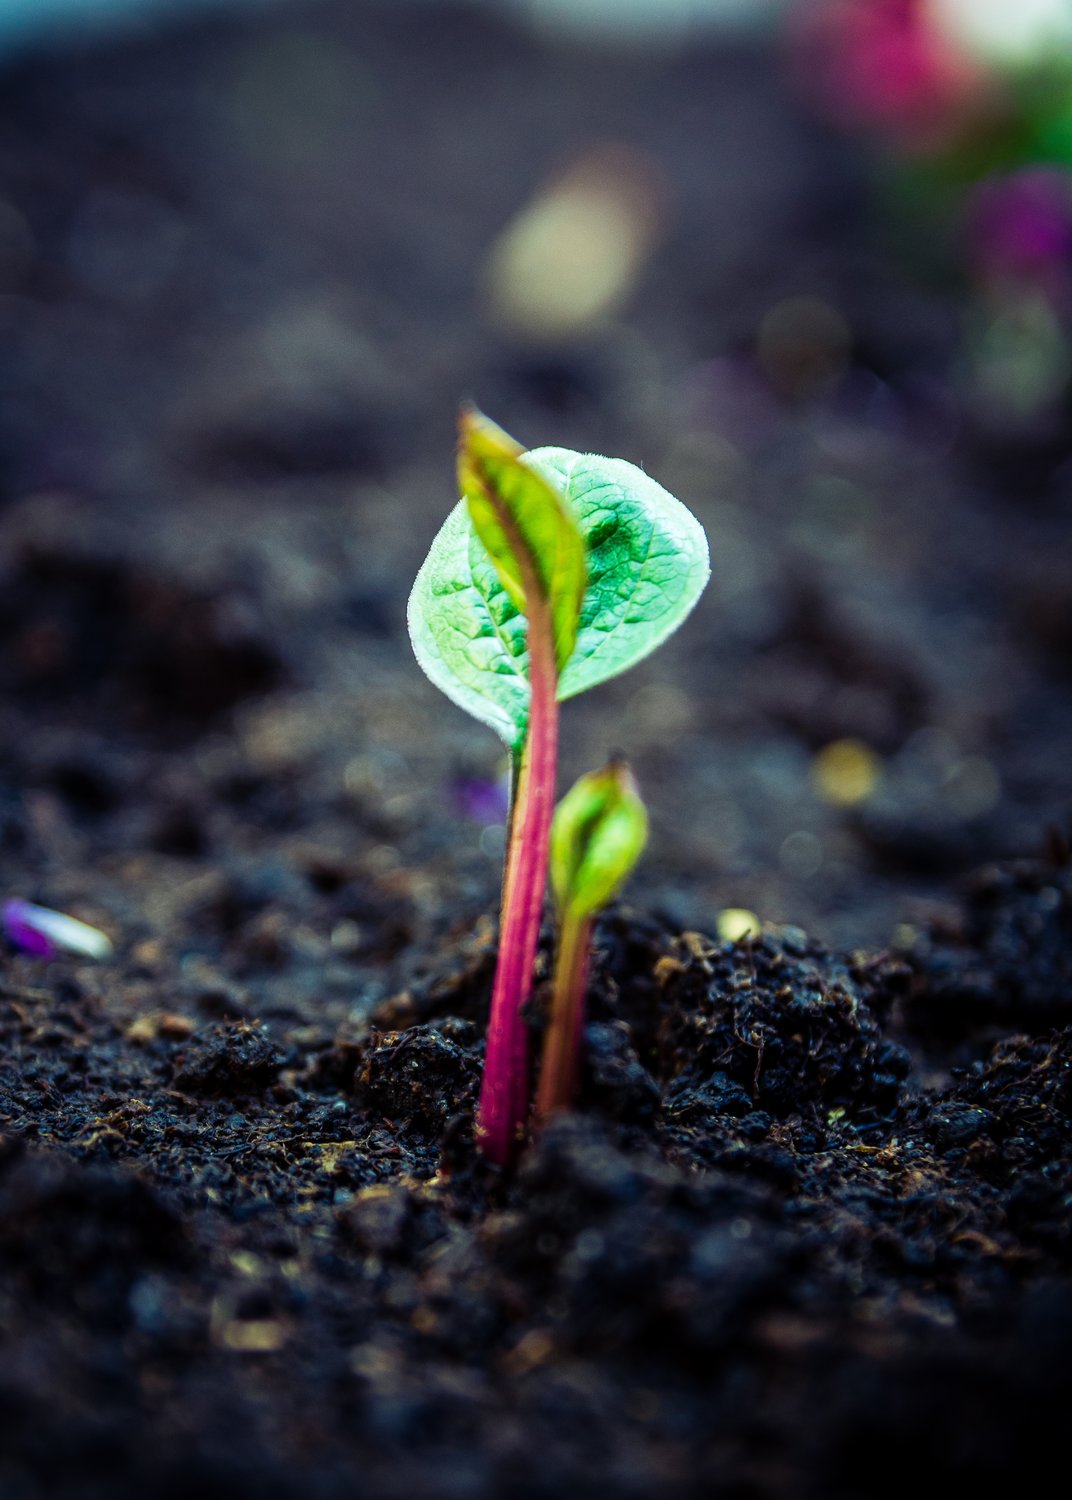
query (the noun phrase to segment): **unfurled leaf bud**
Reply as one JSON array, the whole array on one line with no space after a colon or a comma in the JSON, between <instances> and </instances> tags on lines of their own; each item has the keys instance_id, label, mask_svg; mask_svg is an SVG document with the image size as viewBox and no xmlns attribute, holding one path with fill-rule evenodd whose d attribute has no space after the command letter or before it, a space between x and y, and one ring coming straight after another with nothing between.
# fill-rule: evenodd
<instances>
[{"instance_id":1,"label":"unfurled leaf bud","mask_svg":"<svg viewBox=\"0 0 1072 1500\"><path fill-rule=\"evenodd\" d=\"M553 892L560 911L576 919L594 915L616 894L633 869L646 843L648 817L632 774L623 760L613 758L604 768L581 777L557 807L551 831L550 872Z\"/></svg>"}]
</instances>

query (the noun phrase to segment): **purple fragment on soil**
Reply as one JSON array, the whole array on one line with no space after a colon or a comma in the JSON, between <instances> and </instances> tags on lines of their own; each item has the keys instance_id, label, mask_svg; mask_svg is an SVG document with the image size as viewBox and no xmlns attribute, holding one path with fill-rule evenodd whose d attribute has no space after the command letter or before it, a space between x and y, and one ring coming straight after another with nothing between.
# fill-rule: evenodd
<instances>
[{"instance_id":1,"label":"purple fragment on soil","mask_svg":"<svg viewBox=\"0 0 1072 1500\"><path fill-rule=\"evenodd\" d=\"M51 940L34 926L32 920L27 914L35 910L30 904L15 898L3 903L2 922L4 933L12 944L33 956L52 957L56 950Z\"/></svg>"},{"instance_id":2,"label":"purple fragment on soil","mask_svg":"<svg viewBox=\"0 0 1072 1500\"><path fill-rule=\"evenodd\" d=\"M50 958L63 951L77 956L100 960L112 954L112 942L103 932L63 913L15 897L5 902L0 913L0 924L10 942L32 956Z\"/></svg>"},{"instance_id":3,"label":"purple fragment on soil","mask_svg":"<svg viewBox=\"0 0 1072 1500\"><path fill-rule=\"evenodd\" d=\"M458 813L483 825L501 824L506 820L509 803L507 788L503 780L489 780L473 777L458 777L450 784L452 802Z\"/></svg>"}]
</instances>

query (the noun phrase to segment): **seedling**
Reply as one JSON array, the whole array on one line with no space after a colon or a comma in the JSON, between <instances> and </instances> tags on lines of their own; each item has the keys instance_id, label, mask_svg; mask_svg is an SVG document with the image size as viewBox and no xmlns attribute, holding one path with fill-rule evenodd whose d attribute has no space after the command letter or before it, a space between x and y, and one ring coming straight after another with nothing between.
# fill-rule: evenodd
<instances>
[{"instance_id":1,"label":"seedling","mask_svg":"<svg viewBox=\"0 0 1072 1500\"><path fill-rule=\"evenodd\" d=\"M528 452L480 414L468 408L461 413L458 471L462 498L443 524L415 581L407 612L411 639L419 665L448 697L499 733L511 751L513 777L497 964L477 1125L480 1146L494 1162L507 1162L523 1133L528 1107L528 1044L522 1009L530 994L545 890L557 761L558 703L627 669L655 649L690 612L710 576L704 531L684 506L640 470L624 461L549 447Z\"/></svg>"},{"instance_id":2,"label":"seedling","mask_svg":"<svg viewBox=\"0 0 1072 1500\"><path fill-rule=\"evenodd\" d=\"M550 876L559 922L552 1002L537 1095L536 1116L541 1120L572 1105L577 1087L592 928L595 917L620 888L636 864L647 838L647 815L631 773L621 759L612 759L603 769L581 777L558 806L553 820L550 847Z\"/></svg>"}]
</instances>

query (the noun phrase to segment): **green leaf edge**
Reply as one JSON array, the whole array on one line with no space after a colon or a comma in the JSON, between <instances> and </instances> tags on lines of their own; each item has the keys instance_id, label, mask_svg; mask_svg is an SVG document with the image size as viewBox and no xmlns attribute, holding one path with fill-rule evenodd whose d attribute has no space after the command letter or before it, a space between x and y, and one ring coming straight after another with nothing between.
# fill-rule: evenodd
<instances>
[{"instance_id":1,"label":"green leaf edge","mask_svg":"<svg viewBox=\"0 0 1072 1500\"><path fill-rule=\"evenodd\" d=\"M438 557L453 541L464 542L467 551L469 538L475 535L467 504L464 498L451 510L434 538L428 553L416 576L407 607L407 623L412 648L418 664L435 687L470 716L492 728L509 747L516 747L523 739L527 724L527 696L524 714L520 722L514 720L497 700L476 687L463 683L445 661L433 634L426 626L421 601L425 591L426 580L433 578ZM515 675L528 692L528 676L520 670ZM489 678L497 674L486 673Z\"/></svg>"}]
</instances>

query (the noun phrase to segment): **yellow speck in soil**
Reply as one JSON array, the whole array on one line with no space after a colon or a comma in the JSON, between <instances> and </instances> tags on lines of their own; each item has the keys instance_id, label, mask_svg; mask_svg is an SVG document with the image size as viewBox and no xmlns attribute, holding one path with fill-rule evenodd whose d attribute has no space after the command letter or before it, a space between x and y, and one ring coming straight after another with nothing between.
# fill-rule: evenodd
<instances>
[{"instance_id":1,"label":"yellow speck in soil","mask_svg":"<svg viewBox=\"0 0 1072 1500\"><path fill-rule=\"evenodd\" d=\"M284 1345L288 1336L287 1331L283 1324L268 1320L232 1320L221 1327L218 1332L218 1340L222 1346L235 1352L250 1353L264 1353L276 1351Z\"/></svg>"},{"instance_id":2,"label":"yellow speck in soil","mask_svg":"<svg viewBox=\"0 0 1072 1500\"><path fill-rule=\"evenodd\" d=\"M545 1363L555 1354L555 1340L549 1331L541 1329L533 1329L524 1335L506 1357L506 1362L514 1373L521 1373Z\"/></svg>"},{"instance_id":3,"label":"yellow speck in soil","mask_svg":"<svg viewBox=\"0 0 1072 1500\"><path fill-rule=\"evenodd\" d=\"M196 1029L196 1022L191 1018L171 1012L156 1011L144 1014L138 1017L126 1028L125 1037L128 1042L137 1045L146 1045L160 1036L181 1040L190 1036Z\"/></svg>"},{"instance_id":4,"label":"yellow speck in soil","mask_svg":"<svg viewBox=\"0 0 1072 1500\"><path fill-rule=\"evenodd\" d=\"M337 1169L340 1161L346 1153L353 1150L357 1143L353 1139L337 1142L323 1142L303 1141L303 1147L306 1151L319 1153L321 1169L328 1174L333 1174Z\"/></svg>"},{"instance_id":5,"label":"yellow speck in soil","mask_svg":"<svg viewBox=\"0 0 1072 1500\"><path fill-rule=\"evenodd\" d=\"M150 1014L140 1016L127 1027L125 1035L127 1041L136 1045L144 1045L154 1040L158 1033L157 1016Z\"/></svg>"},{"instance_id":6,"label":"yellow speck in soil","mask_svg":"<svg viewBox=\"0 0 1072 1500\"><path fill-rule=\"evenodd\" d=\"M881 762L877 754L863 742L855 739L841 739L826 745L814 758L811 768L812 782L819 796L825 801L839 807L855 806L867 800L876 789L881 777Z\"/></svg>"},{"instance_id":7,"label":"yellow speck in soil","mask_svg":"<svg viewBox=\"0 0 1072 1500\"><path fill-rule=\"evenodd\" d=\"M682 961L670 955L663 955L657 961L654 967L654 977L661 988L674 976L685 971L687 967Z\"/></svg>"},{"instance_id":8,"label":"yellow speck in soil","mask_svg":"<svg viewBox=\"0 0 1072 1500\"><path fill-rule=\"evenodd\" d=\"M231 1266L244 1277L256 1277L263 1271L264 1264L260 1257L248 1251L235 1251L230 1257Z\"/></svg>"},{"instance_id":9,"label":"yellow speck in soil","mask_svg":"<svg viewBox=\"0 0 1072 1500\"><path fill-rule=\"evenodd\" d=\"M395 1184L387 1183L374 1183L358 1190L354 1196L354 1203L367 1203L377 1201L388 1201L395 1195Z\"/></svg>"},{"instance_id":10,"label":"yellow speck in soil","mask_svg":"<svg viewBox=\"0 0 1072 1500\"><path fill-rule=\"evenodd\" d=\"M745 938L759 936L761 932L761 923L756 914L746 909L734 908L724 908L718 914L716 920L716 928L719 939L723 942L735 943Z\"/></svg>"}]
</instances>

